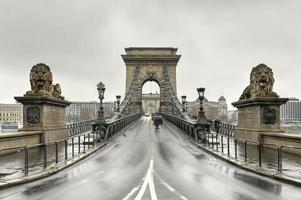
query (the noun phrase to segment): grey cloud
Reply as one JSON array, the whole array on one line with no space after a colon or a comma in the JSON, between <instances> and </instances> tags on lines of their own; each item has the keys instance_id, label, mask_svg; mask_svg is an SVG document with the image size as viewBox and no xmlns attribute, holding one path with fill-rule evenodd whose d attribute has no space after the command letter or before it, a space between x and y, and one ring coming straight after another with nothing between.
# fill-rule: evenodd
<instances>
[{"instance_id":1,"label":"grey cloud","mask_svg":"<svg viewBox=\"0 0 301 200\"><path fill-rule=\"evenodd\" d=\"M0 5L0 88L2 92L0 102L12 102L14 96L23 94L29 87L28 76L31 66L39 62L46 62L52 69L55 82L61 82L63 93L69 100L93 100L97 99L96 85L100 80L107 85L106 100L113 100L116 94L124 94L125 72L125 67L120 56L124 51L124 47L135 46L167 46L178 47L178 52L182 57L178 65L178 95L186 94L189 100L194 100L197 96L195 88L203 85L207 88L206 95L209 99L216 100L222 94L226 97L229 103L238 99L239 95L247 84L251 68L262 62L273 68L276 80L275 89L281 96L295 96L300 97L301 89L294 86L298 84L301 70L299 66L301 62L300 56L301 28L299 24L301 4L298 0L284 1L279 0L251 1L231 0L227 1L209 0L159 0L147 1L143 0L89 1L72 0L58 1L29 0L25 1L9 0L1 0Z\"/></svg>"}]
</instances>

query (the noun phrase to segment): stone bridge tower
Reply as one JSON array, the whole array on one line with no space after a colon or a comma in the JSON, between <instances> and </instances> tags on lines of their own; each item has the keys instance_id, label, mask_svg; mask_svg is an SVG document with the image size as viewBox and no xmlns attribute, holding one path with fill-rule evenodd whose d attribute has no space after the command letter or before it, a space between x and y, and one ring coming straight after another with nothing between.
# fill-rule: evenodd
<instances>
[{"instance_id":1,"label":"stone bridge tower","mask_svg":"<svg viewBox=\"0 0 301 200\"><path fill-rule=\"evenodd\" d=\"M176 54L178 48L162 47L131 47L125 49L126 54L122 55L122 57L126 65L126 79L125 98L121 106L128 107L125 109L137 112L141 112L142 102L142 88L144 84L149 81L154 81L159 84L160 90L160 111L165 113L178 114L181 109L181 103L177 99L177 92L176 69L177 64L181 56Z\"/></svg>"}]
</instances>

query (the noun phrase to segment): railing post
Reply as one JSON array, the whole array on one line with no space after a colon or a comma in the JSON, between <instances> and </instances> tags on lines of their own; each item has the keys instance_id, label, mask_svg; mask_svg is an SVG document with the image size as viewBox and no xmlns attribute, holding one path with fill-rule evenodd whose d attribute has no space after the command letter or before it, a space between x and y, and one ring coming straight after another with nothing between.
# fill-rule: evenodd
<instances>
[{"instance_id":1,"label":"railing post","mask_svg":"<svg viewBox=\"0 0 301 200\"><path fill-rule=\"evenodd\" d=\"M58 163L58 142L55 142L55 146L56 158L56 163Z\"/></svg>"},{"instance_id":2,"label":"railing post","mask_svg":"<svg viewBox=\"0 0 301 200\"><path fill-rule=\"evenodd\" d=\"M237 139L235 137L234 141L235 145L235 159L237 160L238 159L237 154Z\"/></svg>"},{"instance_id":3,"label":"railing post","mask_svg":"<svg viewBox=\"0 0 301 200\"><path fill-rule=\"evenodd\" d=\"M261 147L261 143L259 142L257 143L258 151L258 155L259 167L263 166L262 165L262 156Z\"/></svg>"},{"instance_id":4,"label":"railing post","mask_svg":"<svg viewBox=\"0 0 301 200\"><path fill-rule=\"evenodd\" d=\"M29 163L28 152L28 147L24 147L25 159L25 163L24 161L25 165L25 168L24 169L25 175L28 175L28 163L29 165L28 161Z\"/></svg>"},{"instance_id":5,"label":"railing post","mask_svg":"<svg viewBox=\"0 0 301 200\"><path fill-rule=\"evenodd\" d=\"M78 137L78 154L80 154L80 134Z\"/></svg>"},{"instance_id":6,"label":"railing post","mask_svg":"<svg viewBox=\"0 0 301 200\"><path fill-rule=\"evenodd\" d=\"M245 153L244 151L245 155L245 161L247 164L247 140L243 143L245 144L244 147Z\"/></svg>"},{"instance_id":7,"label":"railing post","mask_svg":"<svg viewBox=\"0 0 301 200\"><path fill-rule=\"evenodd\" d=\"M72 135L72 157L74 157L74 137Z\"/></svg>"},{"instance_id":8,"label":"railing post","mask_svg":"<svg viewBox=\"0 0 301 200\"><path fill-rule=\"evenodd\" d=\"M212 144L212 149L214 149L214 145L213 141L214 137L212 132L211 134ZM210 131L210 130L209 129L209 131Z\"/></svg>"},{"instance_id":9,"label":"railing post","mask_svg":"<svg viewBox=\"0 0 301 200\"><path fill-rule=\"evenodd\" d=\"M229 157L230 155L230 139L228 134L227 139L227 153Z\"/></svg>"},{"instance_id":10,"label":"railing post","mask_svg":"<svg viewBox=\"0 0 301 200\"><path fill-rule=\"evenodd\" d=\"M95 145L95 132L92 132L93 145L94 147Z\"/></svg>"},{"instance_id":11,"label":"railing post","mask_svg":"<svg viewBox=\"0 0 301 200\"><path fill-rule=\"evenodd\" d=\"M84 154L86 150L86 135L84 135L83 145L84 147L84 152L83 150Z\"/></svg>"},{"instance_id":12,"label":"railing post","mask_svg":"<svg viewBox=\"0 0 301 200\"><path fill-rule=\"evenodd\" d=\"M68 158L68 139L64 141L65 145L65 160L69 159Z\"/></svg>"},{"instance_id":13,"label":"railing post","mask_svg":"<svg viewBox=\"0 0 301 200\"><path fill-rule=\"evenodd\" d=\"M219 146L218 148L219 145L217 141L218 141L218 133L216 133L216 138L215 136L216 142L216 148L217 152L218 150Z\"/></svg>"},{"instance_id":14,"label":"railing post","mask_svg":"<svg viewBox=\"0 0 301 200\"><path fill-rule=\"evenodd\" d=\"M278 149L278 172L280 172L281 174L282 170L282 147L284 146L279 147L281 148L278 147L277 151Z\"/></svg>"},{"instance_id":15,"label":"railing post","mask_svg":"<svg viewBox=\"0 0 301 200\"><path fill-rule=\"evenodd\" d=\"M222 149L222 153L224 153L224 137L222 133L221 136L221 143Z\"/></svg>"},{"instance_id":16,"label":"railing post","mask_svg":"<svg viewBox=\"0 0 301 200\"><path fill-rule=\"evenodd\" d=\"M44 169L47 168L47 145L45 142L44 147L44 161L43 165Z\"/></svg>"}]
</instances>

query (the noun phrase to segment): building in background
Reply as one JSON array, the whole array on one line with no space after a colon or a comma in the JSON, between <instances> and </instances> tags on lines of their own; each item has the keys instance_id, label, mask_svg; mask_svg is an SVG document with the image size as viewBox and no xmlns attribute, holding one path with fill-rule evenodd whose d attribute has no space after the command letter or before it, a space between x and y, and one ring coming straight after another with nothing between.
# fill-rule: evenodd
<instances>
[{"instance_id":1,"label":"building in background","mask_svg":"<svg viewBox=\"0 0 301 200\"><path fill-rule=\"evenodd\" d=\"M228 108L226 100L224 96L221 96L218 100L218 119L219 119L223 121L227 121L228 119Z\"/></svg>"},{"instance_id":2,"label":"building in background","mask_svg":"<svg viewBox=\"0 0 301 200\"><path fill-rule=\"evenodd\" d=\"M14 104L0 104L0 123L12 123L23 124L23 105L18 103Z\"/></svg>"},{"instance_id":3,"label":"building in background","mask_svg":"<svg viewBox=\"0 0 301 200\"><path fill-rule=\"evenodd\" d=\"M1 133L8 132L17 132L19 127L20 129L23 125L23 105L18 103L14 104L0 104L0 131Z\"/></svg>"},{"instance_id":4,"label":"building in background","mask_svg":"<svg viewBox=\"0 0 301 200\"><path fill-rule=\"evenodd\" d=\"M289 98L289 100L287 103L280 106L280 122L283 123L301 123L301 101L297 98Z\"/></svg>"},{"instance_id":5,"label":"building in background","mask_svg":"<svg viewBox=\"0 0 301 200\"><path fill-rule=\"evenodd\" d=\"M239 123L238 122L238 110L229 110L228 113L228 123L235 124Z\"/></svg>"},{"instance_id":6,"label":"building in background","mask_svg":"<svg viewBox=\"0 0 301 200\"><path fill-rule=\"evenodd\" d=\"M104 113L104 117L107 118L112 118L114 114L116 106L117 105L116 102L112 101L110 102L105 102L103 103Z\"/></svg>"},{"instance_id":7,"label":"building in background","mask_svg":"<svg viewBox=\"0 0 301 200\"><path fill-rule=\"evenodd\" d=\"M159 112L160 104L160 94L156 93L154 94L151 93L147 94L142 94L142 108L144 113L152 113Z\"/></svg>"},{"instance_id":8,"label":"building in background","mask_svg":"<svg viewBox=\"0 0 301 200\"><path fill-rule=\"evenodd\" d=\"M89 102L71 102L70 106L66 108L66 115L67 121L71 123L74 122L85 121L87 120L96 119L98 115L99 106L99 102L93 101ZM115 103L113 102L104 102L103 105L105 118L110 118L114 113Z\"/></svg>"},{"instance_id":9,"label":"building in background","mask_svg":"<svg viewBox=\"0 0 301 200\"><path fill-rule=\"evenodd\" d=\"M208 119L212 119L213 120L218 119L222 121L227 121L228 119L228 109L227 105L226 100L222 95L218 100L219 101L208 101L208 99L206 98L204 98L203 103L205 114ZM199 106L199 99L195 100L197 101L191 102L187 102L187 111L192 118L196 118L198 116Z\"/></svg>"}]
</instances>

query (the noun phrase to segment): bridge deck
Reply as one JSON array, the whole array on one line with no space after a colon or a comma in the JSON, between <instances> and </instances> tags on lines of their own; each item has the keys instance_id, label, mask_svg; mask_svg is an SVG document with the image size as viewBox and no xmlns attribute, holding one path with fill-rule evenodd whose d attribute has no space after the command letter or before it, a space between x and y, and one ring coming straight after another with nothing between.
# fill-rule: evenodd
<instances>
[{"instance_id":1,"label":"bridge deck","mask_svg":"<svg viewBox=\"0 0 301 200\"><path fill-rule=\"evenodd\" d=\"M155 130L150 117L143 117L128 127L109 145L92 156L68 169L50 177L34 182L0 191L0 199L70 199L160 199L283 199L300 199L301 193L299 188L251 173L237 168L214 158L200 150L184 138L173 125L165 121L158 131Z\"/></svg>"}]
</instances>

